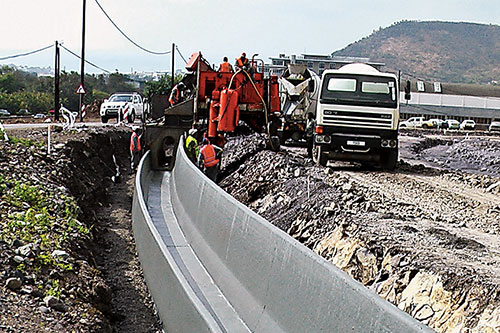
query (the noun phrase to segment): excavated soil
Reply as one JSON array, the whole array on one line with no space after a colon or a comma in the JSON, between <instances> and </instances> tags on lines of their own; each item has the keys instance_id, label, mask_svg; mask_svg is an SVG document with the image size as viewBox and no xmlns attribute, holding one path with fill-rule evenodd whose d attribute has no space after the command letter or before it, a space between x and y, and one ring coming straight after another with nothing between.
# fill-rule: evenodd
<instances>
[{"instance_id":1,"label":"excavated soil","mask_svg":"<svg viewBox=\"0 0 500 333\"><path fill-rule=\"evenodd\" d=\"M9 228L16 234L3 232L0 241L0 332L161 332L161 325L155 313L136 254L131 224L131 208L134 177L129 170L128 142L131 130L127 127L74 130L66 132L56 129L52 133L52 152L47 155L47 132L40 130L11 130L7 132L15 140L8 143L0 141L0 194L1 198L0 213L2 230ZM36 190L44 200L41 204L18 189ZM51 222L49 228L42 229L40 223L44 215ZM35 210L35 224L26 219ZM120 173L119 181L113 182L112 177L117 177L117 167ZM48 296L56 297L57 302L49 301ZM64 206L65 202L73 203L77 206ZM61 232L65 237L61 242Z\"/></svg>"},{"instance_id":2,"label":"excavated soil","mask_svg":"<svg viewBox=\"0 0 500 333\"><path fill-rule=\"evenodd\" d=\"M272 223L310 248L389 301L439 332L494 332L500 330L500 196L499 160L500 146L497 137L451 137L437 134L427 135L418 132L400 136L400 161L395 171L389 172L373 169L364 169L357 165L344 163L334 163L326 167L315 166L307 156L305 148L285 146L279 154L262 149L262 140L257 136L230 139L226 148L221 187Z\"/></svg>"}]
</instances>

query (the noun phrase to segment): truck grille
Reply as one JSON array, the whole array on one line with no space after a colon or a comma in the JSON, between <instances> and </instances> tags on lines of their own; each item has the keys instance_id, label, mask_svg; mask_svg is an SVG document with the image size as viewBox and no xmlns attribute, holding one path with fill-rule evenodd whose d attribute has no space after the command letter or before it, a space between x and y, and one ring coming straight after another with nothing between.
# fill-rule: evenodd
<instances>
[{"instance_id":1,"label":"truck grille","mask_svg":"<svg viewBox=\"0 0 500 333\"><path fill-rule=\"evenodd\" d=\"M388 113L376 113L364 112L346 111L328 110L324 110L323 123L326 125L345 126L349 126L356 127L361 126L381 128L392 128L392 114Z\"/></svg>"}]
</instances>

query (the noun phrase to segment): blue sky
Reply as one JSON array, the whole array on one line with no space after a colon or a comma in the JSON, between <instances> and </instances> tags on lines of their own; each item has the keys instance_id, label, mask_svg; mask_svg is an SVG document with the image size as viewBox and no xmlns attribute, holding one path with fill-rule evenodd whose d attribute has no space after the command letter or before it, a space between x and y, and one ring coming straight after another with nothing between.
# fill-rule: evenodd
<instances>
[{"instance_id":1,"label":"blue sky","mask_svg":"<svg viewBox=\"0 0 500 333\"><path fill-rule=\"evenodd\" d=\"M324 1L284 0L128 0L97 0L119 27L131 38L145 48L160 52L170 50L172 42L176 43L185 57L196 51L201 51L210 62L219 63L223 55L233 59L243 51L250 55L257 52L265 60L280 53L292 54L309 53L328 54L366 36L381 27L386 27L402 19L419 20L460 21L500 25L500 7L497 0L456 1L446 0L395 1L381 0ZM2 12L0 46L0 57L38 49L51 44L56 40L63 41L66 47L80 55L83 0L0 0ZM139 71L170 71L171 59L169 55L163 56L151 55L135 47L116 30L100 10L95 0L87 0L86 58L101 67L113 71L117 69L122 72ZM53 66L53 48L34 55L4 61L0 63L45 67ZM79 71L79 60L63 50L61 68ZM176 67L181 68L184 62L177 56ZM86 72L97 72L101 71L86 65Z\"/></svg>"}]
</instances>

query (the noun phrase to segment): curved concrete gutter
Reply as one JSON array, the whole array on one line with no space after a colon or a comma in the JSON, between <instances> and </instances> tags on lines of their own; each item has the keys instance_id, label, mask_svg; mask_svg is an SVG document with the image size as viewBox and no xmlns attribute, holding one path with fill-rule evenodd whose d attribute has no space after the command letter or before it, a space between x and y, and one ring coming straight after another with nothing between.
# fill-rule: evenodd
<instances>
[{"instance_id":1,"label":"curved concrete gutter","mask_svg":"<svg viewBox=\"0 0 500 333\"><path fill-rule=\"evenodd\" d=\"M161 201L157 203L150 203L149 212L146 203L152 200L150 184L158 182L158 176L150 173L147 158L143 159L137 179L134 197L133 216L137 247L148 285L161 317L168 331L203 331L304 332L326 331L331 332L426 332L430 329L367 289L359 283L237 201L209 180L190 162L182 149L178 149L176 165L171 175L165 176L159 182L163 182ZM201 288L196 290L176 265L176 261L166 247L169 238L161 236L162 231L156 228L149 213L153 214L157 205L168 208L172 214L163 214L165 220L174 220L180 227L177 237L187 239L186 244L213 284L211 288L205 289L204 277L198 278L196 269L190 270L194 281L200 281ZM235 312L225 318L221 315L228 309ZM239 320L245 324L238 327L234 326ZM224 302L215 302L222 298ZM185 321L179 319L190 317Z\"/></svg>"}]
</instances>

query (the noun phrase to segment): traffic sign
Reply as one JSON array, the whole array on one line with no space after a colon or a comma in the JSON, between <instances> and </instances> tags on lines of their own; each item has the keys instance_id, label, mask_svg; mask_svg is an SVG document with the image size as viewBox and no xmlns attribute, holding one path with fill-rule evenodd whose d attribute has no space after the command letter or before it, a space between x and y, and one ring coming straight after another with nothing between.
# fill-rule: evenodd
<instances>
[{"instance_id":1,"label":"traffic sign","mask_svg":"<svg viewBox=\"0 0 500 333\"><path fill-rule=\"evenodd\" d=\"M86 94L86 92L82 84L80 84L80 85L76 91L76 94Z\"/></svg>"}]
</instances>

